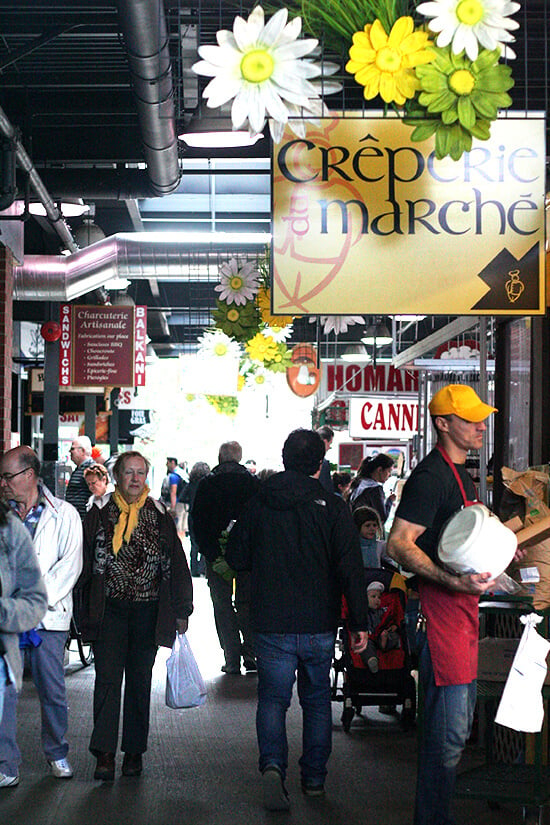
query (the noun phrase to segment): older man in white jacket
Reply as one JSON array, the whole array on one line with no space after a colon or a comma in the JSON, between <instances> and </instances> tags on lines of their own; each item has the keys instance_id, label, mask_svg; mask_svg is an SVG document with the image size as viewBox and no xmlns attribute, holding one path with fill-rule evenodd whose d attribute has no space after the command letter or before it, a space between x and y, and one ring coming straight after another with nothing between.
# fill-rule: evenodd
<instances>
[{"instance_id":1,"label":"older man in white jacket","mask_svg":"<svg viewBox=\"0 0 550 825\"><path fill-rule=\"evenodd\" d=\"M35 452L27 446L20 446L6 452L0 462L0 490L31 535L48 596L47 612L32 638L28 649L31 671L41 703L42 717L42 746L52 774L58 778L68 779L74 775L67 757L69 747L66 738L68 715L63 664L65 646L72 613L72 591L82 569L82 528L80 516L72 505L54 496L39 480L40 462ZM12 686L8 686L5 694L4 711L0 725L0 788L13 787L19 783L19 768L21 757L16 740L16 711L17 695Z\"/></svg>"}]
</instances>

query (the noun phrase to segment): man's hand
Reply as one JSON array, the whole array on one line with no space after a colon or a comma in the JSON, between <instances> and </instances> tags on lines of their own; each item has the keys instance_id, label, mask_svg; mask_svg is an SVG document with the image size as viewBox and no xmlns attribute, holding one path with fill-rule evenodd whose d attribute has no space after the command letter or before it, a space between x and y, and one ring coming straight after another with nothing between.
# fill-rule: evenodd
<instances>
[{"instance_id":1,"label":"man's hand","mask_svg":"<svg viewBox=\"0 0 550 825\"><path fill-rule=\"evenodd\" d=\"M368 643L369 635L367 631L358 631L351 633L351 646L352 650L356 653L360 653L366 649Z\"/></svg>"},{"instance_id":2,"label":"man's hand","mask_svg":"<svg viewBox=\"0 0 550 825\"><path fill-rule=\"evenodd\" d=\"M188 618L181 619L183 618L176 618L176 626L177 634L180 635L186 633L188 626Z\"/></svg>"},{"instance_id":3,"label":"man's hand","mask_svg":"<svg viewBox=\"0 0 550 825\"><path fill-rule=\"evenodd\" d=\"M495 587L495 582L488 571L484 573L479 573L456 576L449 573L444 582L449 589L459 592L475 595L480 595Z\"/></svg>"}]
</instances>

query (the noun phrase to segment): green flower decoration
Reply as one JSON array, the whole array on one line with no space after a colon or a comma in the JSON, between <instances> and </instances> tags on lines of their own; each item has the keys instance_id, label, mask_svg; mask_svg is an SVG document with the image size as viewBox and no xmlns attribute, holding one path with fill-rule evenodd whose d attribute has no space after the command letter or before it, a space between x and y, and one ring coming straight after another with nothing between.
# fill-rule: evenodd
<instances>
[{"instance_id":1,"label":"green flower decoration","mask_svg":"<svg viewBox=\"0 0 550 825\"><path fill-rule=\"evenodd\" d=\"M215 408L218 413L226 415L229 417L233 417L236 415L238 407L238 399L233 396L226 396L206 395L205 398L209 404L210 404Z\"/></svg>"},{"instance_id":2,"label":"green flower decoration","mask_svg":"<svg viewBox=\"0 0 550 825\"><path fill-rule=\"evenodd\" d=\"M228 304L220 299L216 300L217 309L213 311L213 317L216 328L220 329L227 335L240 342L245 341L252 337L258 331L260 320L259 311L254 300L246 302L243 306L237 305L233 303Z\"/></svg>"},{"instance_id":3,"label":"green flower decoration","mask_svg":"<svg viewBox=\"0 0 550 825\"><path fill-rule=\"evenodd\" d=\"M473 137L486 141L490 135L490 122L497 118L499 109L510 107L512 100L507 91L514 85L510 67L499 63L500 50L482 50L475 61L471 61L464 52L457 55L453 54L450 46L445 48L433 47L436 57L433 63L416 67L416 73L420 83L418 105L414 102L410 105L404 122L415 127L411 137L415 141L422 141L436 134L436 157L440 159L449 155L455 160L459 159L463 152L471 149Z\"/></svg>"}]
</instances>

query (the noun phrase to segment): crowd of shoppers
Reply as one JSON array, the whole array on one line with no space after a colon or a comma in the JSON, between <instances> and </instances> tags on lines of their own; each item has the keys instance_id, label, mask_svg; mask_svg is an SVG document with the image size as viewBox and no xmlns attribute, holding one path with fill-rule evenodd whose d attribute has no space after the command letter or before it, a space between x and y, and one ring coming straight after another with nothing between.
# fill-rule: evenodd
<instances>
[{"instance_id":1,"label":"crowd of shoppers","mask_svg":"<svg viewBox=\"0 0 550 825\"><path fill-rule=\"evenodd\" d=\"M332 715L329 677L343 597L347 606L352 648L365 657L374 673L375 658L368 646L372 622L363 567L382 564L384 552L419 581L420 619L417 637L420 679L424 695L414 825L449 823L456 768L472 726L477 668L478 600L493 584L489 572L455 576L439 566L436 550L440 530L451 514L477 500L474 484L465 467L467 452L481 448L486 418L497 410L484 403L469 386L447 385L428 404L438 443L406 480L386 548L382 526L394 501L383 490L394 463L382 453L363 461L354 480L344 473L333 475L330 491L321 481L333 433L301 429L291 432L282 449L284 471L259 473L242 463L242 448L236 441L221 444L216 468L199 461L188 476L192 565L204 558L219 639L225 658L223 672L258 671L256 726L264 804L269 811L288 811L286 717L295 681L303 717L302 751L299 762L303 794L312 797L323 796L331 745ZM114 780L122 704L122 775L139 776L148 742L151 677L158 646L171 647L177 633L185 633L193 607L191 575L174 519L172 483L166 505L152 497L147 483L150 461L137 451L122 452L114 461L112 490L106 468L93 460L86 437L73 440L70 452L76 467L67 490L76 505L53 496L41 482L39 456L24 445L5 452L0 464L0 789L18 785L21 757L16 740L17 692L21 686L23 647L42 709L42 746L52 776L67 780L73 775L67 739L68 714L63 666L74 589L79 598L79 628L84 640L92 643L96 665L90 750L96 758L95 780Z\"/></svg>"}]
</instances>

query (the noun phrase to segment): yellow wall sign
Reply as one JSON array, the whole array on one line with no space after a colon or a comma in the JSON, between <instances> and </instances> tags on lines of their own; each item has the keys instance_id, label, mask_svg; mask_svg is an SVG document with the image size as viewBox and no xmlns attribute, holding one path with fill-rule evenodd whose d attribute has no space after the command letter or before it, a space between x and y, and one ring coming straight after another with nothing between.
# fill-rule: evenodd
<instances>
[{"instance_id":1,"label":"yellow wall sign","mask_svg":"<svg viewBox=\"0 0 550 825\"><path fill-rule=\"evenodd\" d=\"M395 117L353 117L322 119L317 127L309 124L303 140L287 130L282 141L273 148L273 184L272 307L274 314L392 314L511 315L542 314L545 310L545 120L541 114L530 117L505 117L492 124L490 141L474 141L474 148L458 161L435 159L432 142L414 143L410 140L411 129Z\"/></svg>"}]
</instances>

